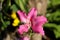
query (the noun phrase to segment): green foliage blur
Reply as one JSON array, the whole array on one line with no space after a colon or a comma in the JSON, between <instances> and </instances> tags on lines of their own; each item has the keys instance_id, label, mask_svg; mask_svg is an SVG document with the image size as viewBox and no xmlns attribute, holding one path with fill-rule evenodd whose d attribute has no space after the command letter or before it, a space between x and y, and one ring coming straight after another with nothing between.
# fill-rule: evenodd
<instances>
[{"instance_id":1,"label":"green foliage blur","mask_svg":"<svg viewBox=\"0 0 60 40\"><path fill-rule=\"evenodd\" d=\"M46 17L48 18L48 22L49 23L45 24L45 28L46 27L54 32L54 34L56 38L60 38L60 0L48 0L48 5Z\"/></svg>"},{"instance_id":2,"label":"green foliage blur","mask_svg":"<svg viewBox=\"0 0 60 40\"><path fill-rule=\"evenodd\" d=\"M9 27L10 24L11 26L11 22L12 18L10 17L11 13L11 11L15 11L16 13L17 10L21 10L27 13L29 10L27 6L26 5L28 4L28 0L0 0L0 34L1 32L1 31L5 30L8 26ZM47 23L43 26L53 31L55 35L56 38L59 38L60 36L60 0L48 0L48 4L46 16L48 20L48 23ZM47 32L47 31L46 30L46 32Z\"/></svg>"},{"instance_id":3,"label":"green foliage blur","mask_svg":"<svg viewBox=\"0 0 60 40\"><path fill-rule=\"evenodd\" d=\"M10 24L11 26L11 22L12 18L11 17L12 11L16 12L17 10L21 10L25 12L28 12L28 9L26 5L27 5L27 0L26 1L24 0L0 0L0 30L5 30Z\"/></svg>"}]
</instances>

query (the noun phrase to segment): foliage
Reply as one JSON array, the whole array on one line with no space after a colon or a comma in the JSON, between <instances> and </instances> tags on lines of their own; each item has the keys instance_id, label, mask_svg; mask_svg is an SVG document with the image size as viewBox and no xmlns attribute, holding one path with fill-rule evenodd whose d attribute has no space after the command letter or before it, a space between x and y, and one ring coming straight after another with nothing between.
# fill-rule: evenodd
<instances>
[{"instance_id":1,"label":"foliage","mask_svg":"<svg viewBox=\"0 0 60 40\"><path fill-rule=\"evenodd\" d=\"M45 27L52 29L52 30L54 33L56 38L60 38L60 28L59 30L60 26L60 10L59 5L60 7L60 1L58 0L51 0L49 1L50 3L48 5L47 14L46 15L48 19L48 23L44 25L46 26Z\"/></svg>"},{"instance_id":2,"label":"foliage","mask_svg":"<svg viewBox=\"0 0 60 40\"><path fill-rule=\"evenodd\" d=\"M1 31L4 31L6 28L8 28L11 24L14 19L12 20L12 18L11 18L12 11L16 12L17 10L21 10L27 13L29 11L29 8L26 6L28 4L28 0L0 0L0 4L1 6L0 6L0 30L2 30L0 31L1 34ZM46 17L48 18L48 23L44 25L45 27L50 28L54 32L56 38L59 38L60 37L60 7L59 7L60 6L60 0L48 0L49 1L48 8L47 8L47 14L46 14ZM1 4L2 4L2 5ZM11 20L12 20L12 21ZM46 32L47 32L47 31Z\"/></svg>"}]
</instances>

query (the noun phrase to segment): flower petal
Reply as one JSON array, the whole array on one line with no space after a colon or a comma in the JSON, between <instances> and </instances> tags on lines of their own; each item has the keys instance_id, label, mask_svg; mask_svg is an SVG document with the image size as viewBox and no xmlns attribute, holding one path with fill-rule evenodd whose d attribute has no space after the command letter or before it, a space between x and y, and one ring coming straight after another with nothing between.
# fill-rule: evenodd
<instances>
[{"instance_id":1,"label":"flower petal","mask_svg":"<svg viewBox=\"0 0 60 40\"><path fill-rule=\"evenodd\" d=\"M44 16L37 16L36 18L38 23L39 21L40 23L41 24L45 24L47 22L47 18Z\"/></svg>"},{"instance_id":2,"label":"flower petal","mask_svg":"<svg viewBox=\"0 0 60 40\"><path fill-rule=\"evenodd\" d=\"M28 24L23 24L25 25L20 25L18 31L21 35L22 34L25 32L29 32L28 31L30 27L29 28Z\"/></svg>"},{"instance_id":3,"label":"flower petal","mask_svg":"<svg viewBox=\"0 0 60 40\"><path fill-rule=\"evenodd\" d=\"M35 8L31 8L33 9L28 13L28 19L31 19L32 16L37 14L35 14L36 9Z\"/></svg>"},{"instance_id":4,"label":"flower petal","mask_svg":"<svg viewBox=\"0 0 60 40\"><path fill-rule=\"evenodd\" d=\"M42 16L37 16L37 17L32 19L32 30L37 33L41 33L39 34L44 35L43 24L46 24L44 23L48 21L47 20L46 17Z\"/></svg>"},{"instance_id":5,"label":"flower petal","mask_svg":"<svg viewBox=\"0 0 60 40\"><path fill-rule=\"evenodd\" d=\"M37 33L41 33L39 34L44 35L45 34L42 26L41 25L37 26L36 25L32 27L32 30Z\"/></svg>"},{"instance_id":6,"label":"flower petal","mask_svg":"<svg viewBox=\"0 0 60 40\"><path fill-rule=\"evenodd\" d=\"M31 39L27 36L26 36L22 39L25 40L29 40Z\"/></svg>"},{"instance_id":7,"label":"flower petal","mask_svg":"<svg viewBox=\"0 0 60 40\"><path fill-rule=\"evenodd\" d=\"M26 14L22 12L19 10L17 12L21 21L22 22L26 23Z\"/></svg>"}]
</instances>

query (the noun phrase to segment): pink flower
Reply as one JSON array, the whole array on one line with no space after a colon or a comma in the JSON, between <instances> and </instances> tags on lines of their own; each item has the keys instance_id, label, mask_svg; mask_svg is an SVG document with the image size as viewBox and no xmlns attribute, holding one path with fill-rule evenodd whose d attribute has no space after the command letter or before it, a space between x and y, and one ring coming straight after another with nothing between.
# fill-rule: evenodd
<instances>
[{"instance_id":1,"label":"pink flower","mask_svg":"<svg viewBox=\"0 0 60 40\"><path fill-rule=\"evenodd\" d=\"M23 24L25 25L20 25L18 31L21 35L22 34L25 32L28 32L29 28L29 25L28 27L29 24Z\"/></svg>"},{"instance_id":2,"label":"pink flower","mask_svg":"<svg viewBox=\"0 0 60 40\"><path fill-rule=\"evenodd\" d=\"M44 35L43 24L45 24L47 21L46 17L42 16L37 16L37 10L34 8L32 8L32 9L28 14L27 16L26 13L22 12L19 10L17 12L22 23L23 22L25 24L20 25L18 31L21 35L22 34L25 32L29 32L28 31L30 28L31 25L33 31L37 33L41 33L39 34Z\"/></svg>"},{"instance_id":3,"label":"pink flower","mask_svg":"<svg viewBox=\"0 0 60 40\"><path fill-rule=\"evenodd\" d=\"M47 21L46 17L42 16L38 16L32 19L32 30L37 33L41 33L39 34L44 35L45 34L43 28L43 23L44 25Z\"/></svg>"},{"instance_id":4,"label":"pink flower","mask_svg":"<svg viewBox=\"0 0 60 40\"><path fill-rule=\"evenodd\" d=\"M35 11L35 8L34 8L27 14L29 15L27 15L19 10L17 12L22 23L23 21L24 24L19 26L18 32L21 34L25 33L23 32L28 32L29 29L31 25L31 19Z\"/></svg>"},{"instance_id":5,"label":"pink flower","mask_svg":"<svg viewBox=\"0 0 60 40\"><path fill-rule=\"evenodd\" d=\"M21 22L25 23L29 23L31 18L33 15L35 11L35 8L33 8L28 14L27 16L26 13L22 12L19 10L17 12L21 21Z\"/></svg>"},{"instance_id":6,"label":"pink flower","mask_svg":"<svg viewBox=\"0 0 60 40\"><path fill-rule=\"evenodd\" d=\"M29 40L31 39L27 36L23 37L23 40Z\"/></svg>"},{"instance_id":7,"label":"pink flower","mask_svg":"<svg viewBox=\"0 0 60 40\"><path fill-rule=\"evenodd\" d=\"M19 39L21 40L30 40L30 37L28 36L24 36Z\"/></svg>"}]
</instances>

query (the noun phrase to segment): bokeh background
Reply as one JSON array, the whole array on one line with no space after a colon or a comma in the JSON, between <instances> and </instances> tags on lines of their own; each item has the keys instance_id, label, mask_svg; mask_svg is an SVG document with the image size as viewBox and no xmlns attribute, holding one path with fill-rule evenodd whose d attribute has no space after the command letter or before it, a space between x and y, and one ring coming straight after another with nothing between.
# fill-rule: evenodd
<instances>
[{"instance_id":1,"label":"bokeh background","mask_svg":"<svg viewBox=\"0 0 60 40\"><path fill-rule=\"evenodd\" d=\"M27 3L28 5L28 0L0 0L0 40L4 39L8 33L12 33L15 32L18 27L18 24L16 27L12 26L12 23L14 19L11 18L11 15L14 11L15 14L17 10L20 10L18 9L25 11L27 14L29 10L30 9L26 6L28 6ZM48 6L47 4L47 10L46 14L45 14L48 20L48 21L44 26L44 30L46 34L46 36L50 38L52 40L60 40L60 0L48 0L48 4L47 2ZM17 15L18 14L16 14L16 15ZM12 12L12 11L13 11L13 12Z\"/></svg>"}]
</instances>

